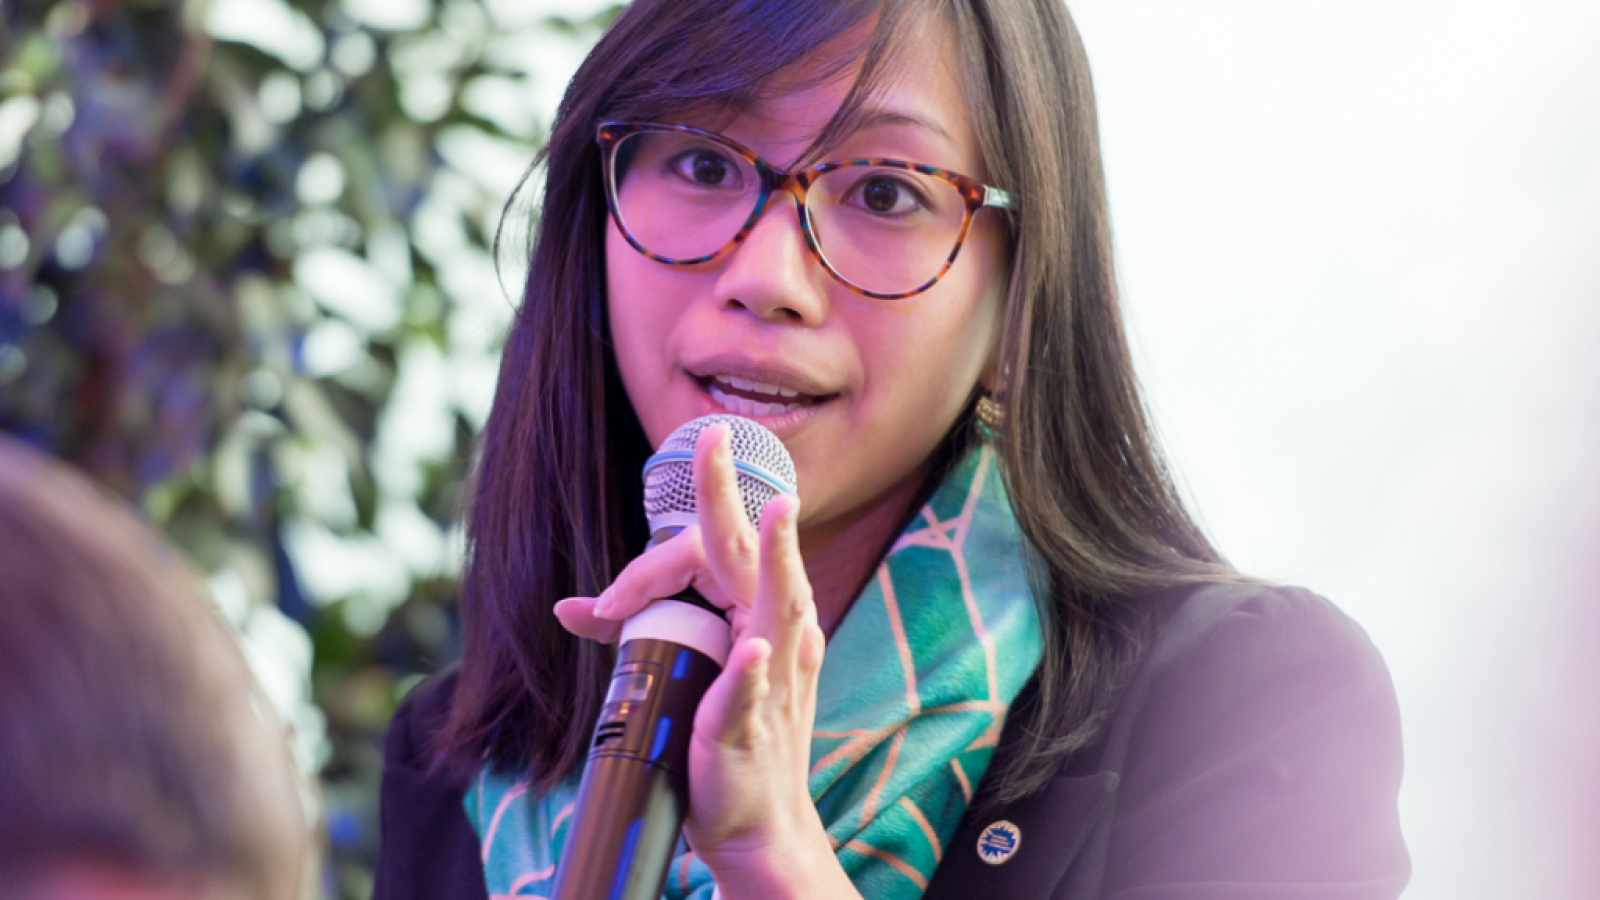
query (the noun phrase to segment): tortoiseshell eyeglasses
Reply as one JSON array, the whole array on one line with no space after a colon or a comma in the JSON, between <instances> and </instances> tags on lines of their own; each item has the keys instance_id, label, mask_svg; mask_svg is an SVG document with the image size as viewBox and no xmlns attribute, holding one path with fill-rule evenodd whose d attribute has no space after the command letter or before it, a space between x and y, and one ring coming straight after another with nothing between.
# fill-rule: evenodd
<instances>
[{"instance_id":1,"label":"tortoiseshell eyeglasses","mask_svg":"<svg viewBox=\"0 0 1600 900\"><path fill-rule=\"evenodd\" d=\"M933 286L954 264L975 214L985 207L1010 209L1010 195L966 176L932 166L893 159L862 158L833 161L792 172L781 170L727 137L691 127L639 122L606 121L599 124L597 139L603 153L607 200L611 215L624 238L644 256L673 267L702 264L720 257L748 237L775 191L791 194L808 249L834 278L866 297L893 300L915 295Z\"/></svg>"}]
</instances>

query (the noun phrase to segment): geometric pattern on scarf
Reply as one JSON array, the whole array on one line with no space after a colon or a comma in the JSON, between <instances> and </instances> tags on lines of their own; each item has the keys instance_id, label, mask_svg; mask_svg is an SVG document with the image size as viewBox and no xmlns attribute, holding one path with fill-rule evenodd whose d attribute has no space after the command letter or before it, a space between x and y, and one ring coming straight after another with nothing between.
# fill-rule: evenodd
<instances>
[{"instance_id":1,"label":"geometric pattern on scarf","mask_svg":"<svg viewBox=\"0 0 1600 900\"><path fill-rule=\"evenodd\" d=\"M840 863L862 895L870 900L914 900L922 895L995 751L1010 704L1037 666L1042 648L1040 622L1029 583L1027 554L990 447L984 442L957 465L894 544L829 641L821 670L808 785ZM490 897L548 897L582 772L538 798L528 794L528 779L485 768L465 797L465 807L479 838ZM715 887L708 870L681 841L663 893L666 900L710 900Z\"/></svg>"}]
</instances>

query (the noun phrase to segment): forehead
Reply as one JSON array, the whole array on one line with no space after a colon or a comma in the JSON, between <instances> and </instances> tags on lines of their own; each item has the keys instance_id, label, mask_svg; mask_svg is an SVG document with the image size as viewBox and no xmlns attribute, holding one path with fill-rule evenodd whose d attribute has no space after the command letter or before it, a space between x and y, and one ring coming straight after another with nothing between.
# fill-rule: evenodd
<instances>
[{"instance_id":1,"label":"forehead","mask_svg":"<svg viewBox=\"0 0 1600 900\"><path fill-rule=\"evenodd\" d=\"M705 111L680 117L681 122L726 133L776 164L789 167L841 156L892 156L949 168L982 179L985 171L962 82L957 41L945 16L931 15L906 35L907 51L895 55L864 97L852 130L840 140L807 156L807 152L836 116L860 77L866 37L859 33L846 34L804 63L777 74L757 99L736 110Z\"/></svg>"}]
</instances>

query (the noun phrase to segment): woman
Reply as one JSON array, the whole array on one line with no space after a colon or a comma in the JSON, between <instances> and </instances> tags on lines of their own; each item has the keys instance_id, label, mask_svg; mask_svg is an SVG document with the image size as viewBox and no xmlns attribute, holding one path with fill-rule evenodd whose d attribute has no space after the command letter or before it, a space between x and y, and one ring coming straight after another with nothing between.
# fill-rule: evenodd
<instances>
[{"instance_id":1,"label":"woman","mask_svg":"<svg viewBox=\"0 0 1600 900\"><path fill-rule=\"evenodd\" d=\"M1381 661L1360 630L1319 597L1255 584L1227 567L1183 510L1148 435L1117 310L1091 90L1082 49L1066 12L1053 0L729 3L640 0L625 11L573 79L546 152L547 190L523 306L510 336L477 473L460 668L413 693L390 728L378 897L547 894L621 619L688 584L731 611L736 646L694 723L686 845L668 877L668 896L791 897L1397 896L1409 869L1395 814L1400 745L1393 693ZM736 510L723 428L701 435L695 462L702 526L645 555L638 471L653 447L687 419L722 410L756 418L783 438L799 471L799 500L775 499L754 531Z\"/></svg>"}]
</instances>

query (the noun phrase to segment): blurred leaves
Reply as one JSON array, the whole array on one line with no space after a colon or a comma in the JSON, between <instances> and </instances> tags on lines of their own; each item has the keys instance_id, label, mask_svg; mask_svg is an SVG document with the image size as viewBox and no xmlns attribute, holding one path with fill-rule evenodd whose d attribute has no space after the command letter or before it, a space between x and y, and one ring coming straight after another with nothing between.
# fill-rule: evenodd
<instances>
[{"instance_id":1,"label":"blurred leaves","mask_svg":"<svg viewBox=\"0 0 1600 900\"><path fill-rule=\"evenodd\" d=\"M572 71L617 8L602 0L557 5L547 0L131 0L112 2L2 0L0 39L0 427L75 463L136 504L199 563L274 701L293 726L301 764L321 773L329 854L325 895L360 897L370 892L382 730L403 691L459 654L455 599L462 550L457 516L472 439L485 420L524 262L490 255L502 209L520 183L507 246L520 257L539 186L537 173L522 181Z\"/></svg>"}]
</instances>

